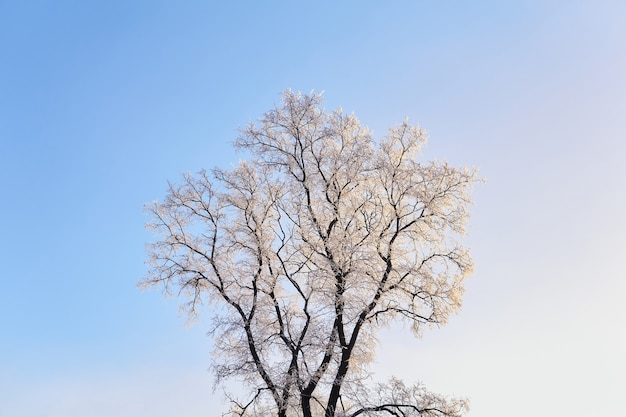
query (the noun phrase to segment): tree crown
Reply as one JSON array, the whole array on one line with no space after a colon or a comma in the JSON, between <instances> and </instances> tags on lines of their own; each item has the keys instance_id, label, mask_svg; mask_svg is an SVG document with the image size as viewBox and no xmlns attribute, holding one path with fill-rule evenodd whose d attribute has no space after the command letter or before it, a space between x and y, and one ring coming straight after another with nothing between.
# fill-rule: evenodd
<instances>
[{"instance_id":1,"label":"tree crown","mask_svg":"<svg viewBox=\"0 0 626 417\"><path fill-rule=\"evenodd\" d=\"M473 270L469 253L456 239L466 231L471 188L476 179L474 170L453 167L444 162L419 162L420 148L426 143L426 132L406 121L389 130L385 138L378 143L354 115L346 115L340 110L325 112L320 94L304 95L286 91L280 105L243 129L234 144L251 156L232 170L217 169L184 176L181 184L171 184L164 200L146 206L153 220L148 224L160 237L149 246L150 268L144 286L160 285L187 297L185 308L193 316L205 300L213 303L215 346L213 370L218 382L230 377L243 380L251 390L249 400L232 400L234 415L356 416L363 415L459 415L466 407L465 401L451 400L425 391L421 386L407 387L397 379L376 388L376 396L366 389L367 365L372 361L377 329L397 319L408 321L417 335L425 325L444 324L461 305L464 278Z\"/></svg>"}]
</instances>

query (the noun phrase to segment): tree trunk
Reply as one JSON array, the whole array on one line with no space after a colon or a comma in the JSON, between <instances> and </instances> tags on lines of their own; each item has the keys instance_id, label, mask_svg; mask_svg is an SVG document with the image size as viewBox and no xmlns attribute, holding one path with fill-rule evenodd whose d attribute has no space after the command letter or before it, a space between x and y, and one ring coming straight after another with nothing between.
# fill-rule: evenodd
<instances>
[{"instance_id":1,"label":"tree trunk","mask_svg":"<svg viewBox=\"0 0 626 417\"><path fill-rule=\"evenodd\" d=\"M342 356L341 362L337 371L336 377L331 390L329 396L325 413L325 417L334 417L336 413L336 409L340 396L341 388L345 377L347 373L349 365L349 360L351 353L351 349L346 349Z\"/></svg>"},{"instance_id":2,"label":"tree trunk","mask_svg":"<svg viewBox=\"0 0 626 417\"><path fill-rule=\"evenodd\" d=\"M302 394L301 397L301 404L303 415L303 417L312 417L311 404L310 405L311 400L310 395Z\"/></svg>"}]
</instances>

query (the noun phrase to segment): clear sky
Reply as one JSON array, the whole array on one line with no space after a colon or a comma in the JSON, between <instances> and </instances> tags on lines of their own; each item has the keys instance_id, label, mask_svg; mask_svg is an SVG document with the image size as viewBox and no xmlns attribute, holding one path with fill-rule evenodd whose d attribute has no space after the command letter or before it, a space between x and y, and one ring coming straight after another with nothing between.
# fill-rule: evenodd
<instances>
[{"instance_id":1,"label":"clear sky","mask_svg":"<svg viewBox=\"0 0 626 417\"><path fill-rule=\"evenodd\" d=\"M626 184L626 4L623 0L407 1L247 1L8 1L0 1L0 415L15 417L183 416L194 417L218 415L219 393L211 392L210 349L206 320L187 328L174 299L164 299L158 291L141 293L134 284L145 275L145 244L152 237L144 229L143 203L163 197L168 180L176 181L181 173L237 161L230 144L239 126L257 118L280 100L281 90L324 91L327 106L353 112L379 135L406 116L431 132L423 157L445 159L455 164L477 166L488 182L476 188L469 244L473 249L477 273L468 281L464 309L445 327L428 332L418 341L399 328L382 334L376 371L381 378L393 374L410 381L422 381L434 391L470 397L473 417L496 417L620 415L626 390Z\"/></svg>"}]
</instances>

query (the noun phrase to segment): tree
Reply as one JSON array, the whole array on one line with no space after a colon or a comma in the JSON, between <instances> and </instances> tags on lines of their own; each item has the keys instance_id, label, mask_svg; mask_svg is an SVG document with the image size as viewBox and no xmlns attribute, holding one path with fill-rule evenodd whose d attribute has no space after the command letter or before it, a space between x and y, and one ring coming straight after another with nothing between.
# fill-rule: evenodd
<instances>
[{"instance_id":1,"label":"tree","mask_svg":"<svg viewBox=\"0 0 626 417\"><path fill-rule=\"evenodd\" d=\"M325 112L320 94L304 95L286 91L281 105L266 113L259 121L242 129L234 144L250 157L231 170L217 169L184 176L180 185L170 184L165 200L147 205L153 221L148 224L160 237L149 246L150 270L142 285L157 286L186 297L184 307L193 318L207 302L214 314L215 358L212 368L218 384L230 378L245 382L249 395L244 401L231 396L231 415L246 416L444 416L459 416L468 408L465 401L432 394L419 385L408 386L396 379L367 388L377 331L396 320L405 320L418 336L425 326L445 324L451 314L460 308L464 278L473 270L470 255L456 240L466 229L471 188L476 179L474 170L453 167L444 162L418 162L420 149L427 139L424 131L405 122L391 129L379 144L356 118L341 111Z\"/></svg>"}]
</instances>

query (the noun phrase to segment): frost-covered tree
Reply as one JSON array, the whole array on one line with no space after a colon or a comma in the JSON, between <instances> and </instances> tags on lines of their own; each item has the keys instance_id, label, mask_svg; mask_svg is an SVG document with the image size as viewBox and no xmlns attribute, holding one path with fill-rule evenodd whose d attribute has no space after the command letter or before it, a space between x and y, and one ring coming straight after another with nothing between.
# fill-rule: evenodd
<instances>
[{"instance_id":1,"label":"frost-covered tree","mask_svg":"<svg viewBox=\"0 0 626 417\"><path fill-rule=\"evenodd\" d=\"M286 91L281 105L242 130L235 143L249 157L232 170L217 169L183 177L181 184L171 185L164 200L147 205L153 220L148 224L159 236L149 247L150 269L143 286L158 286L187 298L184 306L192 317L207 304L213 314L215 343L213 369L218 385L229 379L245 382L247 398L230 397L232 416L460 416L467 408L467 402L434 394L419 385L407 386L396 378L384 384L370 384L369 364L373 361L377 331L396 320L405 320L418 336L425 326L444 324L461 305L464 278L473 270L470 255L455 239L465 231L475 171L441 162L420 162L420 149L426 140L424 131L405 122L389 130L386 137L377 143L355 117L339 111L325 112L320 94L303 95Z\"/></svg>"}]
</instances>

